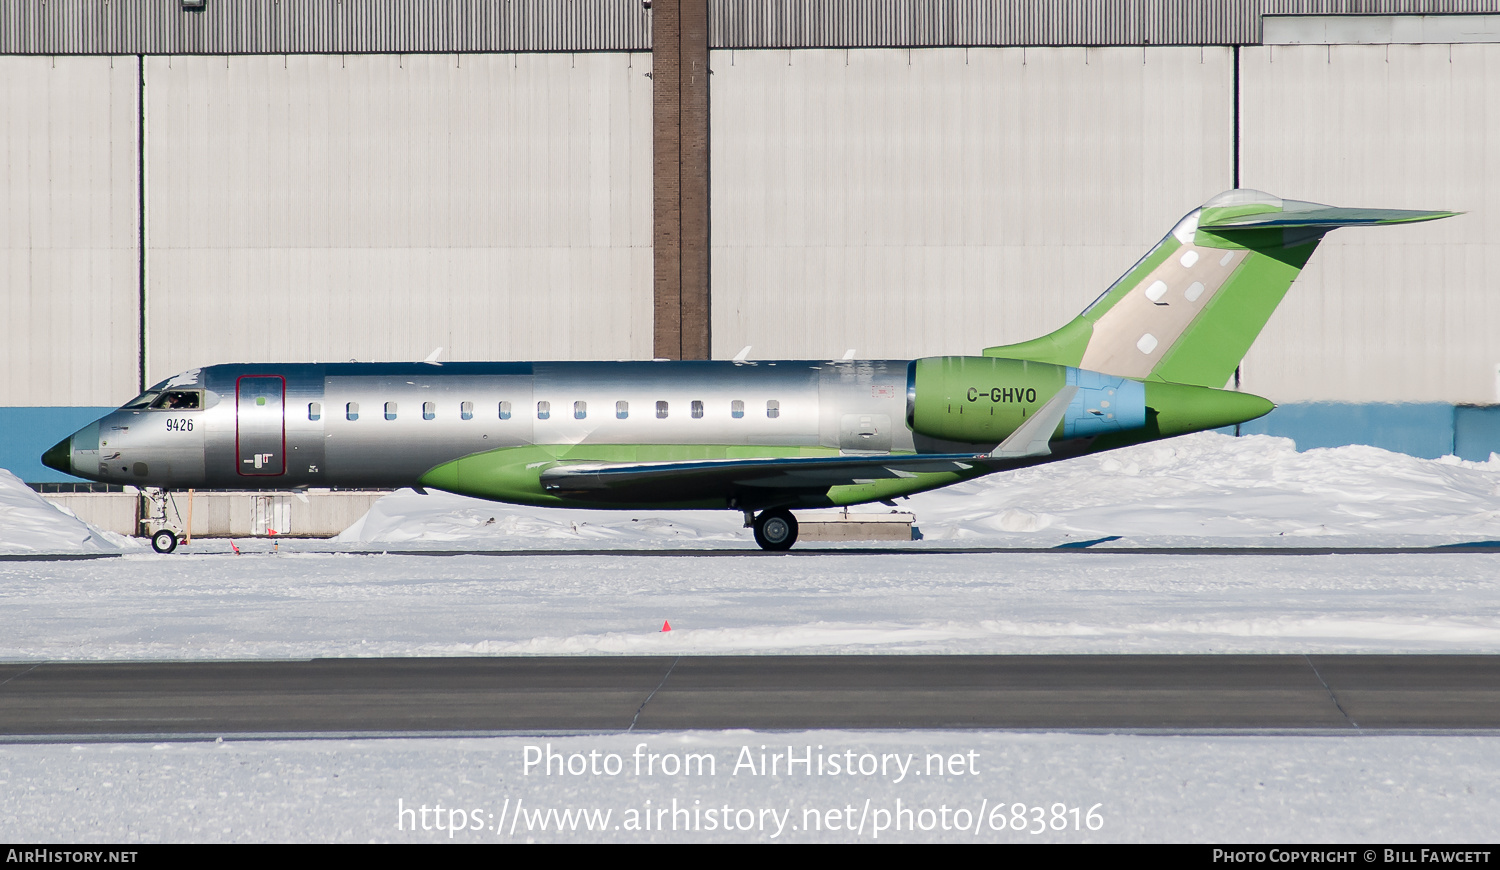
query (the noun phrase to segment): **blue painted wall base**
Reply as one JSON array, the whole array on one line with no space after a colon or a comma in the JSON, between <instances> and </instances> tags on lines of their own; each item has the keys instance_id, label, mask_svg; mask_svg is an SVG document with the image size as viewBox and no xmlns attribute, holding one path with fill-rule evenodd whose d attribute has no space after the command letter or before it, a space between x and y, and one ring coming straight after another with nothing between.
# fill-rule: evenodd
<instances>
[{"instance_id":1,"label":"blue painted wall base","mask_svg":"<svg viewBox=\"0 0 1500 870\"><path fill-rule=\"evenodd\" d=\"M1265 434L1293 438L1299 450L1363 444L1430 459L1453 453L1454 406L1442 403L1382 404L1320 403L1280 405L1267 416L1240 426L1240 434Z\"/></svg>"},{"instance_id":2,"label":"blue painted wall base","mask_svg":"<svg viewBox=\"0 0 1500 870\"><path fill-rule=\"evenodd\" d=\"M1500 406L1451 405L1442 403L1318 403L1283 404L1264 417L1240 426L1241 435L1263 434L1291 438L1299 450L1362 444L1429 459L1450 455L1473 461L1487 461L1492 452L1500 452ZM1233 428L1218 430L1232 434Z\"/></svg>"},{"instance_id":3,"label":"blue painted wall base","mask_svg":"<svg viewBox=\"0 0 1500 870\"><path fill-rule=\"evenodd\" d=\"M1464 459L1487 461L1491 453L1500 453L1500 406L1459 405L1455 409L1454 454Z\"/></svg>"},{"instance_id":4,"label":"blue painted wall base","mask_svg":"<svg viewBox=\"0 0 1500 870\"><path fill-rule=\"evenodd\" d=\"M0 407L0 467L10 471L28 483L61 483L82 482L82 479L42 466L41 456L48 449L74 432L112 410L108 407Z\"/></svg>"},{"instance_id":5,"label":"blue painted wall base","mask_svg":"<svg viewBox=\"0 0 1500 870\"><path fill-rule=\"evenodd\" d=\"M1327 403L1283 404L1265 417L1240 426L1241 435L1262 434L1291 438L1299 450L1364 444L1424 458L1435 458L1452 454L1468 460L1486 461L1492 452L1500 452L1500 406L1453 405L1438 403L1379 404ZM29 483L79 483L80 479L47 468L40 463L41 454L61 439L113 409L106 407L0 407L0 465ZM1233 427L1216 431L1233 434Z\"/></svg>"}]
</instances>

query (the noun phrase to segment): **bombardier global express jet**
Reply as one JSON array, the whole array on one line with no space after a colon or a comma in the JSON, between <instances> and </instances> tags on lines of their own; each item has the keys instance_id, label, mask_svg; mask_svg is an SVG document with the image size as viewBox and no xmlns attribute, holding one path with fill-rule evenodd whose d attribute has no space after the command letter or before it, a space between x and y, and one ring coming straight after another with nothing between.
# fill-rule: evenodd
<instances>
[{"instance_id":1,"label":"bombardier global express jet","mask_svg":"<svg viewBox=\"0 0 1500 870\"><path fill-rule=\"evenodd\" d=\"M1454 212L1338 208L1233 189L1196 208L1077 318L1050 335L1022 343L985 349L982 356L948 356L906 360L247 364L215 365L173 376L56 445L42 458L47 466L94 481L168 489L207 488L416 487L527 505L617 509L710 509L742 511L761 548L784 551L798 536L793 510L880 502L1002 471L1251 420L1274 408L1266 398L1222 389L1324 234L1336 227L1402 223L1448 217ZM160 552L176 547L175 531L163 528L152 540Z\"/></svg>"}]
</instances>

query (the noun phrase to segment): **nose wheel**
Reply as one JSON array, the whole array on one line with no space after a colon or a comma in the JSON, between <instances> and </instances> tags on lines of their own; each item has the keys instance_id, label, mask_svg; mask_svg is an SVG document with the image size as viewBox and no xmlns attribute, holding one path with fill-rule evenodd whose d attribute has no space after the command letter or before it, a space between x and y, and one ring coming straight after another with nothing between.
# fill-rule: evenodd
<instances>
[{"instance_id":1,"label":"nose wheel","mask_svg":"<svg viewBox=\"0 0 1500 870\"><path fill-rule=\"evenodd\" d=\"M153 534L151 540L152 548L158 553L164 554L173 552L176 548L178 544L178 539L175 533L169 529L161 529Z\"/></svg>"},{"instance_id":2,"label":"nose wheel","mask_svg":"<svg viewBox=\"0 0 1500 870\"><path fill-rule=\"evenodd\" d=\"M798 534L798 523L790 511L778 508L764 511L753 520L752 527L756 543L763 549L770 551L784 551L789 549L795 544Z\"/></svg>"}]
</instances>

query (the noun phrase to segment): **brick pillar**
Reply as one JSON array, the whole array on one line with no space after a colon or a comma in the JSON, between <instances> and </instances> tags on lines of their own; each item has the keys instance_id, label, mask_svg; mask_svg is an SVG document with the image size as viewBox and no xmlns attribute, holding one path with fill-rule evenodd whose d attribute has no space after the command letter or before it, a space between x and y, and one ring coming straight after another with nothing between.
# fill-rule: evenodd
<instances>
[{"instance_id":1,"label":"brick pillar","mask_svg":"<svg viewBox=\"0 0 1500 870\"><path fill-rule=\"evenodd\" d=\"M654 356L672 359L706 359L710 356L709 165L708 0L654 0L652 7L653 74L653 184Z\"/></svg>"}]
</instances>

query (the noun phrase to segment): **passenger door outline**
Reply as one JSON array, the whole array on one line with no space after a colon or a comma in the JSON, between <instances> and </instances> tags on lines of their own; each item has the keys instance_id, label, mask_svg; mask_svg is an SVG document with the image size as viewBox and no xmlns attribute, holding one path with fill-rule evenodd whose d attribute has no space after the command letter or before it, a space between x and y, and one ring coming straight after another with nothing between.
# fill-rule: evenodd
<instances>
[{"instance_id":1,"label":"passenger door outline","mask_svg":"<svg viewBox=\"0 0 1500 870\"><path fill-rule=\"evenodd\" d=\"M285 472L286 460L285 411L286 381L281 375L243 375L236 380L236 471L241 476L282 476ZM247 386L246 381L268 382L261 384L253 383ZM264 406L275 404L274 411Z\"/></svg>"}]
</instances>

